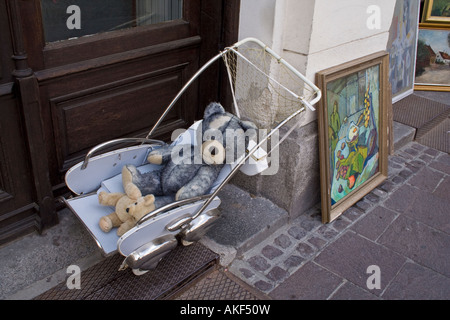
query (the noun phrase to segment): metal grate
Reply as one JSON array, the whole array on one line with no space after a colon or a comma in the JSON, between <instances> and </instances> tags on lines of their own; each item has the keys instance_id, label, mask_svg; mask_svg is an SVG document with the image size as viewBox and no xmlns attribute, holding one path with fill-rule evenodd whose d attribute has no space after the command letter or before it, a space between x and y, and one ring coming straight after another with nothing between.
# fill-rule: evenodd
<instances>
[{"instance_id":1,"label":"metal grate","mask_svg":"<svg viewBox=\"0 0 450 320\"><path fill-rule=\"evenodd\" d=\"M449 110L450 107L446 105L432 100L417 96L413 94L401 100L393 105L393 115L394 121L419 129L443 113Z\"/></svg>"},{"instance_id":2,"label":"metal grate","mask_svg":"<svg viewBox=\"0 0 450 320\"><path fill-rule=\"evenodd\" d=\"M431 128L419 136L419 131L416 140L420 143L429 147L445 152L450 153L450 120L449 115L442 120L436 125Z\"/></svg>"},{"instance_id":3,"label":"metal grate","mask_svg":"<svg viewBox=\"0 0 450 320\"><path fill-rule=\"evenodd\" d=\"M450 106L442 103L418 96L413 94L401 100L393 105L393 120L417 129L416 138L415 136L416 141L426 146L446 152L450 152L450 119Z\"/></svg>"},{"instance_id":4,"label":"metal grate","mask_svg":"<svg viewBox=\"0 0 450 320\"><path fill-rule=\"evenodd\" d=\"M124 257L118 254L104 260L96 265L81 273L81 289L77 289L69 290L64 282L35 298L35 300L147 300L162 299L200 274L205 272L216 264L218 255L208 249L200 244L196 243L188 247L179 246L166 256L159 264L157 268L141 276L136 276L129 270L119 272L118 269Z\"/></svg>"}]
</instances>

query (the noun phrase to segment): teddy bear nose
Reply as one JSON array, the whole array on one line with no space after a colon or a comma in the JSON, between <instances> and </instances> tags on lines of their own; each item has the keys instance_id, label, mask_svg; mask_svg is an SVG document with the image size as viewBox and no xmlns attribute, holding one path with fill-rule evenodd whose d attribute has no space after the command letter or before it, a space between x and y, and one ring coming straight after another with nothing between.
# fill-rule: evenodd
<instances>
[{"instance_id":1,"label":"teddy bear nose","mask_svg":"<svg viewBox=\"0 0 450 320\"><path fill-rule=\"evenodd\" d=\"M129 208L126 208L126 212L129 213Z\"/></svg>"}]
</instances>

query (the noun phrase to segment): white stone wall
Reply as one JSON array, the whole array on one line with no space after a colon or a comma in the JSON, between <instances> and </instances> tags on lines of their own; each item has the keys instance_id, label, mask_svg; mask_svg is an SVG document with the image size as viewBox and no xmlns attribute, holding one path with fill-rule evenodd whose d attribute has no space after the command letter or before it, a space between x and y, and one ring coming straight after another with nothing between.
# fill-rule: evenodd
<instances>
[{"instance_id":1,"label":"white stone wall","mask_svg":"<svg viewBox=\"0 0 450 320\"><path fill-rule=\"evenodd\" d=\"M275 6L278 0L241 0L239 35L239 40L249 37L255 37L262 41L269 46L272 46L275 15Z\"/></svg>"},{"instance_id":2,"label":"white stone wall","mask_svg":"<svg viewBox=\"0 0 450 320\"><path fill-rule=\"evenodd\" d=\"M318 71L382 50L386 50L395 5L395 1L389 0L242 0L241 5L239 38L241 39L249 36L258 38L271 47L311 80L315 82L315 76ZM309 111L301 121L306 124L316 119L316 114ZM377 18L376 11L367 11L372 6L379 10L379 25L373 25ZM367 23L375 27L369 28Z\"/></svg>"}]
</instances>

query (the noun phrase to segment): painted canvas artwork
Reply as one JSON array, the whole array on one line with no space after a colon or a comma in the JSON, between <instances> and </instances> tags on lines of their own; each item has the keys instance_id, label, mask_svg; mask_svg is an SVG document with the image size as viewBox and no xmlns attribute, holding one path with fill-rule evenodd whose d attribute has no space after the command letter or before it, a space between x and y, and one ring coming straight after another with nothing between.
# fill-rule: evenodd
<instances>
[{"instance_id":1,"label":"painted canvas artwork","mask_svg":"<svg viewBox=\"0 0 450 320\"><path fill-rule=\"evenodd\" d=\"M415 83L417 88L420 85L431 87L436 86L439 90L446 91L450 91L450 28L444 29L421 27L419 31L419 35L417 52L416 71Z\"/></svg>"},{"instance_id":2,"label":"painted canvas artwork","mask_svg":"<svg viewBox=\"0 0 450 320\"><path fill-rule=\"evenodd\" d=\"M328 223L334 220L385 180L388 174L388 107L391 102L389 83L389 54L383 50L318 72L316 77L323 96L319 104L319 114L318 118L321 184L322 222Z\"/></svg>"},{"instance_id":3,"label":"painted canvas artwork","mask_svg":"<svg viewBox=\"0 0 450 320\"><path fill-rule=\"evenodd\" d=\"M392 22L389 34L389 38L387 48L389 52L390 65L389 72L389 79L392 87L393 103L412 93L414 89L414 81L415 69L416 51L419 17L419 1L415 0L398 0L396 3Z\"/></svg>"},{"instance_id":4,"label":"painted canvas artwork","mask_svg":"<svg viewBox=\"0 0 450 320\"><path fill-rule=\"evenodd\" d=\"M329 161L331 190L331 202L332 206L351 193L379 172L379 139L380 91L380 67L377 65L358 72L353 73L341 78L328 82L326 89L328 120L328 136L330 157Z\"/></svg>"}]
</instances>

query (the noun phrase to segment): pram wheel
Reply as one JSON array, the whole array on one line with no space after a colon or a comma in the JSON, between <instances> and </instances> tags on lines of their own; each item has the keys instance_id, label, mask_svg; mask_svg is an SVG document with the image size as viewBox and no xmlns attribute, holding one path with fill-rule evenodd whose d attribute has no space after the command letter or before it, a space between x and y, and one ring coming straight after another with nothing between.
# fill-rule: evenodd
<instances>
[{"instance_id":1,"label":"pram wheel","mask_svg":"<svg viewBox=\"0 0 450 320\"><path fill-rule=\"evenodd\" d=\"M220 211L217 209L213 209L199 215L197 218L190 222L188 227L184 228L179 234L181 242L184 246L188 246L195 242L199 241L206 233L213 224L220 216Z\"/></svg>"},{"instance_id":2,"label":"pram wheel","mask_svg":"<svg viewBox=\"0 0 450 320\"><path fill-rule=\"evenodd\" d=\"M137 276L141 276L145 274L151 270L132 269L133 274Z\"/></svg>"},{"instance_id":3,"label":"pram wheel","mask_svg":"<svg viewBox=\"0 0 450 320\"><path fill-rule=\"evenodd\" d=\"M181 239L181 241L180 239L182 245L185 247L187 247L195 243L195 242L192 241L192 242Z\"/></svg>"},{"instance_id":4,"label":"pram wheel","mask_svg":"<svg viewBox=\"0 0 450 320\"><path fill-rule=\"evenodd\" d=\"M156 268L161 259L176 247L178 243L177 239L172 234L168 234L159 238L157 238L147 244L143 245L133 252L126 257L125 262L132 269L134 274L141 275L152 269Z\"/></svg>"}]
</instances>

